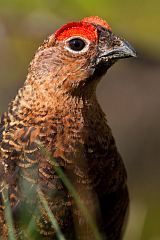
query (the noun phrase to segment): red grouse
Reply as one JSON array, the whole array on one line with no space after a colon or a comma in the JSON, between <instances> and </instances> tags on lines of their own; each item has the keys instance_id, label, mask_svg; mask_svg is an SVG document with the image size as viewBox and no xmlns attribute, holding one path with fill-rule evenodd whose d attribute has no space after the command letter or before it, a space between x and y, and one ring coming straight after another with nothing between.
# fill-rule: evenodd
<instances>
[{"instance_id":1,"label":"red grouse","mask_svg":"<svg viewBox=\"0 0 160 240\"><path fill-rule=\"evenodd\" d=\"M57 174L53 165L47 156L43 154L37 142L43 145L56 161L56 165L61 168L74 186L83 202L92 215L102 239L109 240L121 240L129 202L125 168L104 114L97 100L96 93L96 87L101 78L118 59L136 56L136 52L128 42L113 34L111 29L107 22L98 17L89 17L77 22L72 22L63 26L48 38L39 48L31 62L27 79L15 98L10 104L7 112L3 114L0 126L0 181L1 185L0 192L0 234L3 239L8 239L8 232L9 228L6 222L4 202L2 197L4 188L7 186L14 224L16 239L57 239L56 232L38 196L37 189L41 191L45 197L52 212L55 217L66 240L97 239L89 224L62 180Z\"/></svg>"}]
</instances>

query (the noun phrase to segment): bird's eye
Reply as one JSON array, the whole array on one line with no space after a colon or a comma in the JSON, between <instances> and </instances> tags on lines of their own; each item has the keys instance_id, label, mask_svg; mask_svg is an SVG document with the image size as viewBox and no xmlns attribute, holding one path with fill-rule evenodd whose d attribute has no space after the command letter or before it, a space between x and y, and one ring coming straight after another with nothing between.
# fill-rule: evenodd
<instances>
[{"instance_id":1,"label":"bird's eye","mask_svg":"<svg viewBox=\"0 0 160 240\"><path fill-rule=\"evenodd\" d=\"M74 51L78 52L82 50L86 46L86 42L82 39L78 38L74 38L70 40L69 39L68 46L69 48Z\"/></svg>"}]
</instances>

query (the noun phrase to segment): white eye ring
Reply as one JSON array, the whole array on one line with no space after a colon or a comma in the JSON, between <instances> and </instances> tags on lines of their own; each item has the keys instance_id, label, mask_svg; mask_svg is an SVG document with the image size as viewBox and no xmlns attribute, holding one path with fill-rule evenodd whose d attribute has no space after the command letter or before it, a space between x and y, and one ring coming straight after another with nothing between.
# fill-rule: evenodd
<instances>
[{"instance_id":1,"label":"white eye ring","mask_svg":"<svg viewBox=\"0 0 160 240\"><path fill-rule=\"evenodd\" d=\"M83 38L80 36L76 36L68 38L65 42L65 49L72 53L77 54L85 53L88 49L89 47L90 41L87 39ZM83 44L85 45L80 47L82 47L82 49L80 49L80 48L76 50L75 48L75 50L71 48L71 46L69 45L71 41L72 40L80 40L82 45ZM79 43L80 45L80 42Z\"/></svg>"}]
</instances>

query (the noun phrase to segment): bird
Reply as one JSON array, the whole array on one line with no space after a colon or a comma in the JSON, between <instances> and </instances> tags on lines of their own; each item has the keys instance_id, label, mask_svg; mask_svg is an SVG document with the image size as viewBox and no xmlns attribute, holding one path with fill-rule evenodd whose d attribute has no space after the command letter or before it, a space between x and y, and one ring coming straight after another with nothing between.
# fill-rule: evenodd
<instances>
[{"instance_id":1,"label":"bird","mask_svg":"<svg viewBox=\"0 0 160 240\"><path fill-rule=\"evenodd\" d=\"M73 186L82 202L88 210L102 240L122 240L128 214L129 198L126 169L121 156L117 149L115 141L105 115L97 99L96 92L97 85L102 77L117 60L136 56L136 52L129 42L114 34L109 24L98 16L90 16L76 22L71 22L64 25L48 37L38 49L29 67L27 78L15 97L10 103L6 112L2 114L0 128L0 234L4 240L8 239L9 233L5 212L4 190L7 190L16 239L58 239L56 231L39 197L38 191L44 196L52 213L56 220L62 234L66 240L78 240L97 239L89 223L77 204L73 195L66 186L61 176L57 173L56 168L60 168ZM49 157L43 153L42 149L56 160L52 164Z\"/></svg>"}]
</instances>

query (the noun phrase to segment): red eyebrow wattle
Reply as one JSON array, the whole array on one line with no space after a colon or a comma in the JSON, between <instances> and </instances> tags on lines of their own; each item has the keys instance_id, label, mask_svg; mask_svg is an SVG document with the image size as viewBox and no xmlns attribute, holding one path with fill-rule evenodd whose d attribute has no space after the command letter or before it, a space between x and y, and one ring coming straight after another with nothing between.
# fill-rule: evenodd
<instances>
[{"instance_id":1,"label":"red eyebrow wattle","mask_svg":"<svg viewBox=\"0 0 160 240\"><path fill-rule=\"evenodd\" d=\"M91 41L97 41L98 36L97 35L97 30L94 26L89 23L83 22L71 22L61 27L60 29L56 31L54 35L57 40L62 41L63 41L73 36L78 36L86 38Z\"/></svg>"},{"instance_id":2,"label":"red eyebrow wattle","mask_svg":"<svg viewBox=\"0 0 160 240\"><path fill-rule=\"evenodd\" d=\"M87 17L82 20L82 22L88 22L86 23L96 24L101 26L111 31L112 31L112 30L109 24L104 20L97 16L89 16L91 17Z\"/></svg>"}]
</instances>

